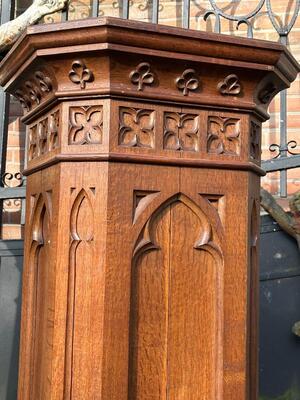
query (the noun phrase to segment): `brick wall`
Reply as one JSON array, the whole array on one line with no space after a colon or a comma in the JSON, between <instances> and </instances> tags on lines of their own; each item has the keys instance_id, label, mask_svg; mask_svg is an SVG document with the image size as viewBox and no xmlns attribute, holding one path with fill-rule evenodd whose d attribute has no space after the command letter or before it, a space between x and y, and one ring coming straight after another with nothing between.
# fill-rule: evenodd
<instances>
[{"instance_id":1,"label":"brick wall","mask_svg":"<svg viewBox=\"0 0 300 400\"><path fill-rule=\"evenodd\" d=\"M6 172L16 172L23 168L24 162L25 131L23 126L20 122L19 116L21 112L19 105L13 100L10 107L7 158ZM288 140L296 140L300 144L300 80L299 76L288 91ZM262 159L269 159L275 155L269 151L269 144L280 142L279 133L279 96L277 96L270 105L270 120L264 124L262 144ZM17 202L6 202L2 237L7 238L18 238L22 236L22 231L19 224L20 218L20 207ZM182 26L182 3L178 1L172 1L160 0L159 17L159 23L178 27ZM204 12L210 9L208 0L196 2L191 1L190 26L193 29L212 31L215 22L213 15L205 22L203 18ZM267 14L265 5L255 19L254 26L254 38L278 41L278 36ZM258 5L259 0L231 0L226 1L217 1L217 5L229 14L240 15L251 12ZM145 0L130 0L130 18L146 22L150 20L152 11L151 6L152 2ZM276 22L286 24L293 16L295 1L272 0L272 8L276 15ZM71 0L69 8L69 19L78 19L88 17L91 11L90 1L84 0ZM288 47L294 56L300 61L300 14L289 36ZM99 15L120 17L121 9L117 0L100 0ZM300 169L292 169L287 172L288 196L300 190ZM245 24L241 25L237 32L236 23L222 18L222 33L243 36L247 36L247 28ZM274 194L278 194L279 186L279 172L269 174L262 179L262 186ZM59 13L45 18L44 23L50 23L62 19ZM19 2L19 9L27 8L24 0ZM288 209L288 201L284 198L281 202ZM299 146L296 151L300 152Z\"/></svg>"}]
</instances>

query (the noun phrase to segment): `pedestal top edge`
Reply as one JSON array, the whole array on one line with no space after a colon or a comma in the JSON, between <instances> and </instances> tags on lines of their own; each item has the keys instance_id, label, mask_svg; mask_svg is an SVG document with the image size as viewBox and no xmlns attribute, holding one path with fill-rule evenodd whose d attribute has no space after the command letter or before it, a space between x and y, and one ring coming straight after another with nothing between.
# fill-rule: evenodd
<instances>
[{"instance_id":1,"label":"pedestal top edge","mask_svg":"<svg viewBox=\"0 0 300 400\"><path fill-rule=\"evenodd\" d=\"M60 47L92 44L99 43L111 43L120 45L141 47L177 53L186 53L235 61L246 61L251 69L251 63L267 65L270 69L277 68L285 75L290 82L294 80L300 70L300 66L285 46L275 42L255 39L250 39L200 31L129 20L111 17L105 18L95 18L57 23L38 25L28 28L13 47L0 64L0 85L4 86L10 78L24 63L35 52L40 49L48 49L51 56L51 49Z\"/></svg>"}]
</instances>

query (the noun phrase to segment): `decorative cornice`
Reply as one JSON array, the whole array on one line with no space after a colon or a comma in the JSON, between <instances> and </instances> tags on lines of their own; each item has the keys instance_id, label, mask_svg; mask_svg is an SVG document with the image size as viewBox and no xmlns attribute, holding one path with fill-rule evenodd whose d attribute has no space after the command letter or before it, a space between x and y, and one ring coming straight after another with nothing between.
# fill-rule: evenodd
<instances>
[{"instance_id":1,"label":"decorative cornice","mask_svg":"<svg viewBox=\"0 0 300 400\"><path fill-rule=\"evenodd\" d=\"M276 68L285 76L288 81L292 81L296 76L299 69L299 64L283 45L276 43L259 40L240 38L219 34L203 32L134 21L128 21L111 17L106 18L88 19L80 21L69 21L65 23L37 25L28 29L27 34L22 36L0 64L0 84L5 87L9 80L34 53L36 58L40 50L49 54L57 52L60 47L71 46L83 48L87 44L91 50L93 44L109 43L110 46L115 45L134 48L183 53L187 58L191 55L204 57L223 63L223 60L229 59L233 62L244 62L250 67L256 63L256 68L277 73ZM218 49L217 55L214 49L215 45Z\"/></svg>"},{"instance_id":2,"label":"decorative cornice","mask_svg":"<svg viewBox=\"0 0 300 400\"><path fill-rule=\"evenodd\" d=\"M50 159L48 159L24 170L23 175L26 176L55 164L62 162L86 161L93 162L104 162L109 161L129 163L163 165L193 167L195 167L238 170L245 171L250 171L255 173L260 176L264 176L266 172L256 164L250 161L248 162L244 162L228 160L223 159L219 161L204 159L190 159L178 158L155 156L140 154L103 153L102 154L96 153L87 153L89 154L77 153L68 154L61 153L60 155L55 155Z\"/></svg>"}]
</instances>

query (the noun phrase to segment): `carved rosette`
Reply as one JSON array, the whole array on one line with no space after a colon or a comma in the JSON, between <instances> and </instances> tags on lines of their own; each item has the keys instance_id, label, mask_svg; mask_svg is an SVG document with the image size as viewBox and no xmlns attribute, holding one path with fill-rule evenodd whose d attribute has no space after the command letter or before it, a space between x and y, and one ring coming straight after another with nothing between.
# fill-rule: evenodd
<instances>
[{"instance_id":1,"label":"carved rosette","mask_svg":"<svg viewBox=\"0 0 300 400\"><path fill-rule=\"evenodd\" d=\"M209 116L208 119L207 149L208 153L220 154L229 155L240 155L240 120L236 118L228 117L213 116Z\"/></svg>"},{"instance_id":2,"label":"carved rosette","mask_svg":"<svg viewBox=\"0 0 300 400\"><path fill-rule=\"evenodd\" d=\"M68 139L68 143L72 145L80 145L101 144L103 139L103 107L99 105L94 106L84 106L70 107L69 112L69 117L70 125Z\"/></svg>"},{"instance_id":3,"label":"carved rosette","mask_svg":"<svg viewBox=\"0 0 300 400\"><path fill-rule=\"evenodd\" d=\"M120 107L119 112L119 145L129 147L139 147L154 148L154 134L155 116L155 112L151 110L145 109L138 109L134 108Z\"/></svg>"},{"instance_id":4,"label":"carved rosette","mask_svg":"<svg viewBox=\"0 0 300 400\"><path fill-rule=\"evenodd\" d=\"M165 112L164 115L164 134L163 145L164 149L173 150L198 151L199 143L199 115L170 112Z\"/></svg>"}]
</instances>

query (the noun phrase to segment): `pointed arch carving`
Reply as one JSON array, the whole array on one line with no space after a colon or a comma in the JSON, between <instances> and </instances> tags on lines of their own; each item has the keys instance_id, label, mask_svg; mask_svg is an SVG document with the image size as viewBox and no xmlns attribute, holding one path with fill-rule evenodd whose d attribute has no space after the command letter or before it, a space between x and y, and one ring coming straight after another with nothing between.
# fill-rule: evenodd
<instances>
[{"instance_id":1,"label":"pointed arch carving","mask_svg":"<svg viewBox=\"0 0 300 400\"><path fill-rule=\"evenodd\" d=\"M53 303L54 290L53 285L50 254L51 248L51 227L52 205L52 192L48 191L39 194L34 202L31 217L31 243L29 253L29 279L30 293L32 293L28 307L28 312L31 316L30 321L31 327L28 331L32 334L30 342L31 363L30 368L31 372L30 397L35 398L47 397L50 390L51 382L51 363L47 362L47 359L51 359L50 353L52 352L54 308Z\"/></svg>"},{"instance_id":2,"label":"pointed arch carving","mask_svg":"<svg viewBox=\"0 0 300 400\"><path fill-rule=\"evenodd\" d=\"M217 256L222 257L222 252L220 244L220 240L224 235L219 219L215 225L220 226L219 234L220 238L218 238L213 229L211 220L210 222L207 217L201 209L192 199L181 193L178 193L173 196L161 204L151 215L144 226L135 245L133 252L133 258L135 259L141 255L141 253L145 251L158 249L159 247L155 242L153 229L154 223L158 215L166 208L172 204L178 202L186 205L195 215L201 222L203 226L194 244L194 248L208 251ZM219 217L215 211L214 207L210 205L213 215Z\"/></svg>"},{"instance_id":3,"label":"pointed arch carving","mask_svg":"<svg viewBox=\"0 0 300 400\"><path fill-rule=\"evenodd\" d=\"M80 392L81 388L72 388L72 376L79 374L88 374L90 371L79 371L80 363L76 354L73 350L75 346L79 347L84 346L84 342L88 333L85 328L89 323L89 317L90 307L86 300L90 298L88 294L90 289L90 280L92 275L94 252L94 207L95 187L83 188L78 191L76 188L71 188L70 236L69 255L67 310L66 354L65 367L65 379L64 398L72 398L72 396L84 397L84 394Z\"/></svg>"},{"instance_id":4,"label":"pointed arch carving","mask_svg":"<svg viewBox=\"0 0 300 400\"><path fill-rule=\"evenodd\" d=\"M194 398L196 392L199 398L217 399L221 390L221 383L223 359L221 341L223 325L223 255L220 239L212 223L197 203L180 192L163 203L152 214L145 224L139 236L133 251L131 279L130 328L129 339L129 381L128 400L138 400L142 394L148 398L164 398L162 393L168 393L167 398ZM210 387L204 386L202 382L212 382Z\"/></svg>"}]
</instances>

